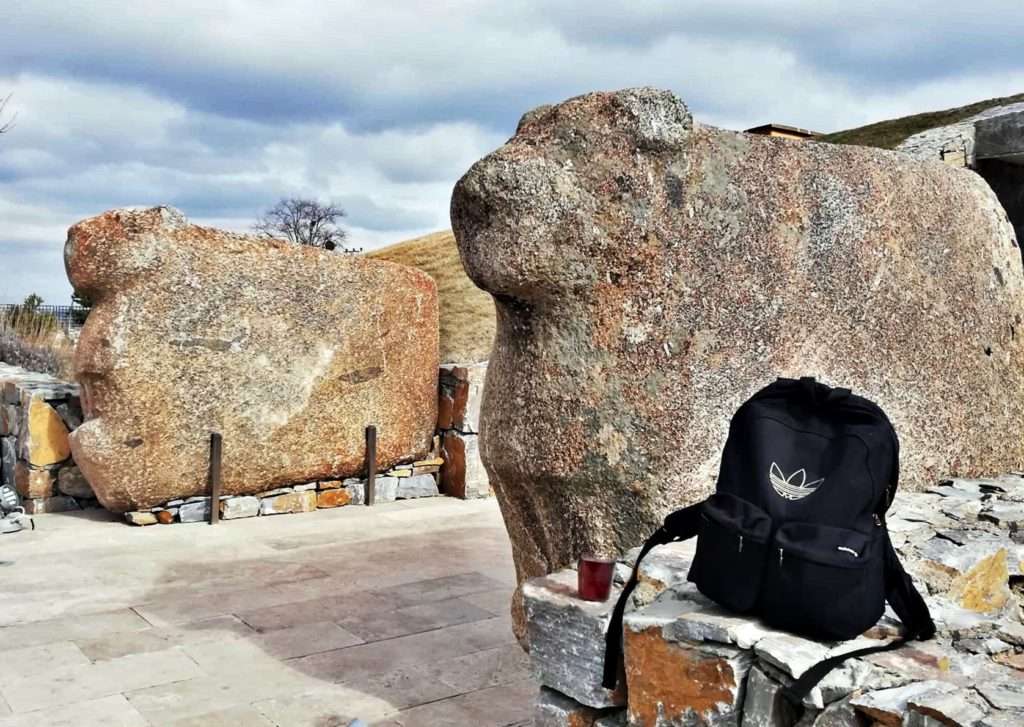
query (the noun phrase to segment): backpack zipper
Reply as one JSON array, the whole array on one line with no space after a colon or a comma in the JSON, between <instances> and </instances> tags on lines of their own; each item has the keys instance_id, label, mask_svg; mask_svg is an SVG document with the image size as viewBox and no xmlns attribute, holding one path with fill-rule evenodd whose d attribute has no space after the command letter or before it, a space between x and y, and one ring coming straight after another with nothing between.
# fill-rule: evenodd
<instances>
[{"instance_id":1,"label":"backpack zipper","mask_svg":"<svg viewBox=\"0 0 1024 727\"><path fill-rule=\"evenodd\" d=\"M743 535L739 533L738 538L738 552L742 553L743 549Z\"/></svg>"},{"instance_id":2,"label":"backpack zipper","mask_svg":"<svg viewBox=\"0 0 1024 727\"><path fill-rule=\"evenodd\" d=\"M778 561L780 568L783 564L784 550L780 547L778 550Z\"/></svg>"}]
</instances>

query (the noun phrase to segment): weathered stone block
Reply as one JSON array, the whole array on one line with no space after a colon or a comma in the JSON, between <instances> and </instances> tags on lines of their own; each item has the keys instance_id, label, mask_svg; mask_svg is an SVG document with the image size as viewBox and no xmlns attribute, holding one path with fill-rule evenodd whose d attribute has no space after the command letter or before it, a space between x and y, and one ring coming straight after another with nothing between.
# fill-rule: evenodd
<instances>
[{"instance_id":1,"label":"weathered stone block","mask_svg":"<svg viewBox=\"0 0 1024 727\"><path fill-rule=\"evenodd\" d=\"M695 725L738 725L742 713L743 685L753 660L751 652L730 646L710 643L675 642L668 634L668 626L684 615L702 607L701 602L679 597L667 590L651 604L626 616L624 632L625 675L629 690L628 714L630 727L651 727Z\"/></svg>"},{"instance_id":2,"label":"weathered stone block","mask_svg":"<svg viewBox=\"0 0 1024 727\"><path fill-rule=\"evenodd\" d=\"M594 727L597 719L601 716L601 712L594 708L586 706L554 690L542 686L536 700L533 723L533 727Z\"/></svg>"},{"instance_id":3,"label":"weathered stone block","mask_svg":"<svg viewBox=\"0 0 1024 727\"><path fill-rule=\"evenodd\" d=\"M57 513L77 510L81 509L79 503L72 497L58 495L52 497L29 499L23 499L21 504L27 514L34 514Z\"/></svg>"},{"instance_id":4,"label":"weathered stone block","mask_svg":"<svg viewBox=\"0 0 1024 727\"><path fill-rule=\"evenodd\" d=\"M755 666L750 669L746 684L743 704L742 723L743 727L780 727L793 724L797 716L793 707L783 696L781 692L783 685L772 679L761 669Z\"/></svg>"},{"instance_id":5,"label":"weathered stone block","mask_svg":"<svg viewBox=\"0 0 1024 727\"><path fill-rule=\"evenodd\" d=\"M319 492L317 498L317 508L332 508L349 505L352 501L352 497L351 492L345 489L330 489Z\"/></svg>"},{"instance_id":6,"label":"weathered stone block","mask_svg":"<svg viewBox=\"0 0 1024 727\"><path fill-rule=\"evenodd\" d=\"M261 500L254 496L241 496L239 497L233 497L220 501L219 505L220 509L220 517L224 519L233 519L251 517L257 516L260 512Z\"/></svg>"},{"instance_id":7,"label":"weathered stone block","mask_svg":"<svg viewBox=\"0 0 1024 727\"><path fill-rule=\"evenodd\" d=\"M179 506L178 516L180 523L204 522L208 521L210 517L210 505L209 498L204 498L197 501L187 502Z\"/></svg>"},{"instance_id":8,"label":"weathered stone block","mask_svg":"<svg viewBox=\"0 0 1024 727\"><path fill-rule=\"evenodd\" d=\"M21 497L26 498L49 498L56 494L54 471L47 469L31 467L19 460L15 466L15 487Z\"/></svg>"},{"instance_id":9,"label":"weathered stone block","mask_svg":"<svg viewBox=\"0 0 1024 727\"><path fill-rule=\"evenodd\" d=\"M76 460L106 508L117 511L152 507L173 498L200 494L207 489L209 431L223 433L222 487L226 495L250 494L279 484L353 475L364 468L366 423L375 422L381 433L377 443L378 470L427 454L436 422L438 359L437 289L431 277L417 269L293 244L193 226L176 210L163 207L137 211L117 210L81 222L70 228L64 256L72 285L95 302L76 348L75 361L87 421L71 435ZM147 461L147 477L137 477L139 460Z\"/></svg>"},{"instance_id":10,"label":"weathered stone block","mask_svg":"<svg viewBox=\"0 0 1024 727\"><path fill-rule=\"evenodd\" d=\"M478 436L464 434L451 430L444 433L441 445L444 464L441 468L441 486L445 494L463 499L470 499L487 496L490 492L489 480L480 457Z\"/></svg>"},{"instance_id":11,"label":"weathered stone block","mask_svg":"<svg viewBox=\"0 0 1024 727\"><path fill-rule=\"evenodd\" d=\"M373 504L392 502L396 500L399 483L399 478L386 476L377 476L375 480ZM344 481L343 486L350 495L352 504L365 504L366 490L366 482L362 480L350 479Z\"/></svg>"},{"instance_id":12,"label":"weathered stone block","mask_svg":"<svg viewBox=\"0 0 1024 727\"><path fill-rule=\"evenodd\" d=\"M0 404L0 436L15 436L19 433L20 407L13 404Z\"/></svg>"},{"instance_id":13,"label":"weathered stone block","mask_svg":"<svg viewBox=\"0 0 1024 727\"><path fill-rule=\"evenodd\" d=\"M527 582L523 589L524 606L528 615L530 654L532 665L542 684L570 697L583 705L596 708L624 705L624 690L610 691L602 686L605 641L604 636L617 595L615 590L607 602L600 603L584 601L577 597L577 575L575 571L564 571Z\"/></svg>"},{"instance_id":14,"label":"weathered stone block","mask_svg":"<svg viewBox=\"0 0 1024 727\"><path fill-rule=\"evenodd\" d=\"M60 416L68 430L72 431L82 424L83 419L80 400L78 397L71 397L65 401L59 402L53 405L55 410Z\"/></svg>"},{"instance_id":15,"label":"weathered stone block","mask_svg":"<svg viewBox=\"0 0 1024 727\"><path fill-rule=\"evenodd\" d=\"M448 364L442 367L439 382L438 429L453 429L466 433L479 433L480 405L487 368L487 362L463 365Z\"/></svg>"},{"instance_id":16,"label":"weathered stone block","mask_svg":"<svg viewBox=\"0 0 1024 727\"><path fill-rule=\"evenodd\" d=\"M997 709L1008 710L1024 710L1024 684L1020 681L1011 681L999 682L990 681L976 685L977 689L986 700Z\"/></svg>"},{"instance_id":17,"label":"weathered stone block","mask_svg":"<svg viewBox=\"0 0 1024 727\"><path fill-rule=\"evenodd\" d=\"M713 486L729 420L739 404L775 377L814 372L824 381L849 387L877 402L893 420L902 441L902 483L911 488L929 486L939 474L970 476L1024 467L1024 336L1016 335L1024 318L1024 273L1011 228L992 190L977 175L864 147L789 142L696 124L680 98L653 88L589 94L526 114L512 140L473 166L454 188L451 210L453 227L467 272L477 285L495 296L499 327L487 373L481 448L511 539L520 580L571 565L583 551L622 552L646 539L670 510L705 497Z\"/></svg>"},{"instance_id":18,"label":"weathered stone block","mask_svg":"<svg viewBox=\"0 0 1024 727\"><path fill-rule=\"evenodd\" d=\"M879 723L892 727L900 727L908 706L908 702L912 700L918 703L926 703L930 698L957 691L957 687L950 683L938 681L922 681L899 687L871 692L851 698L850 702L856 710Z\"/></svg>"},{"instance_id":19,"label":"weathered stone block","mask_svg":"<svg viewBox=\"0 0 1024 727\"><path fill-rule=\"evenodd\" d=\"M302 512L309 512L317 508L317 494L313 491L303 491L284 494L260 500L259 513L263 515L269 515Z\"/></svg>"},{"instance_id":20,"label":"weathered stone block","mask_svg":"<svg viewBox=\"0 0 1024 727\"><path fill-rule=\"evenodd\" d=\"M95 495L91 487L78 467L73 465L60 468L58 475L58 490L63 494L77 498L88 499L94 499Z\"/></svg>"},{"instance_id":21,"label":"weathered stone block","mask_svg":"<svg viewBox=\"0 0 1024 727\"><path fill-rule=\"evenodd\" d=\"M155 524L159 521L156 513L144 511L131 511L124 513L125 520L130 524L140 526L145 526Z\"/></svg>"},{"instance_id":22,"label":"weathered stone block","mask_svg":"<svg viewBox=\"0 0 1024 727\"><path fill-rule=\"evenodd\" d=\"M907 700L907 709L909 714L917 714L929 717L942 725L961 725L966 726L975 725L989 713L990 707L977 693L969 689L961 689L948 693L935 691L914 696Z\"/></svg>"},{"instance_id":23,"label":"weathered stone block","mask_svg":"<svg viewBox=\"0 0 1024 727\"><path fill-rule=\"evenodd\" d=\"M429 474L422 474L401 478L397 487L396 496L397 499L408 499L437 496L439 492L436 480L434 476Z\"/></svg>"},{"instance_id":24,"label":"weathered stone block","mask_svg":"<svg viewBox=\"0 0 1024 727\"><path fill-rule=\"evenodd\" d=\"M318 482L318 489L322 490L342 488L342 480L322 480Z\"/></svg>"},{"instance_id":25,"label":"weathered stone block","mask_svg":"<svg viewBox=\"0 0 1024 727\"><path fill-rule=\"evenodd\" d=\"M293 491L298 492L310 491L317 489L317 482L312 482L308 483L305 483L292 486Z\"/></svg>"},{"instance_id":26,"label":"weathered stone block","mask_svg":"<svg viewBox=\"0 0 1024 727\"><path fill-rule=\"evenodd\" d=\"M70 457L71 451L68 439L68 430L58 413L41 398L32 396L27 402L24 424L19 429L19 452L22 458L30 464L41 467L62 462Z\"/></svg>"},{"instance_id":27,"label":"weathered stone block","mask_svg":"<svg viewBox=\"0 0 1024 727\"><path fill-rule=\"evenodd\" d=\"M0 483L10 486L15 486L15 465L17 461L17 453L16 438L12 436L0 437Z\"/></svg>"}]
</instances>

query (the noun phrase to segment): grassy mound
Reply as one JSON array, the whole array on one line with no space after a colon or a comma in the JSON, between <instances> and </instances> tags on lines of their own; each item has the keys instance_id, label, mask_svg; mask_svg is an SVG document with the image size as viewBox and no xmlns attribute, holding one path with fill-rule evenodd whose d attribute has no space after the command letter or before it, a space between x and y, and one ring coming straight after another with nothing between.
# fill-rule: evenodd
<instances>
[{"instance_id":1,"label":"grassy mound","mask_svg":"<svg viewBox=\"0 0 1024 727\"><path fill-rule=\"evenodd\" d=\"M990 108L1024 101L1024 93L1011 96L985 100L959 107L939 111L925 112L824 135L815 140L819 141L840 144L848 144L892 149L909 136L931 128L953 124Z\"/></svg>"},{"instance_id":2,"label":"grassy mound","mask_svg":"<svg viewBox=\"0 0 1024 727\"><path fill-rule=\"evenodd\" d=\"M418 268L430 275L437 282L440 311L440 357L442 362L474 362L487 360L492 347L496 325L494 305L491 296L475 286L466 274L461 262L453 233L448 230L401 242L367 253L368 257L390 261Z\"/></svg>"}]
</instances>

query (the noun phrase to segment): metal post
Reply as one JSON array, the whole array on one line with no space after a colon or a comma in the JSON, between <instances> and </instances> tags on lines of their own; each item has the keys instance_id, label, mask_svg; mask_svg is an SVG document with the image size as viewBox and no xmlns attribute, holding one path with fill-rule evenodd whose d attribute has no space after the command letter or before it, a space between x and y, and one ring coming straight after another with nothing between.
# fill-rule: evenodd
<instances>
[{"instance_id":1,"label":"metal post","mask_svg":"<svg viewBox=\"0 0 1024 727\"><path fill-rule=\"evenodd\" d=\"M213 525L219 523L219 502L221 491L222 440L222 434L215 432L210 434L210 514L209 523Z\"/></svg>"},{"instance_id":2,"label":"metal post","mask_svg":"<svg viewBox=\"0 0 1024 727\"><path fill-rule=\"evenodd\" d=\"M366 431L367 473L368 471L365 493L365 505L369 506L373 504L375 495L376 459L376 438L377 433L375 425L368 425Z\"/></svg>"}]
</instances>

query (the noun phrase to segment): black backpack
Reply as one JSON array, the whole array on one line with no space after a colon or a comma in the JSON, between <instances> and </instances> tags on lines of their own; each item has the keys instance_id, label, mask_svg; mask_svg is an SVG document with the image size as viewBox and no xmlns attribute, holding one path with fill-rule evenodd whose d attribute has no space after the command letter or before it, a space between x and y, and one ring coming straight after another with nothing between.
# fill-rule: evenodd
<instances>
[{"instance_id":1,"label":"black backpack","mask_svg":"<svg viewBox=\"0 0 1024 727\"><path fill-rule=\"evenodd\" d=\"M854 638L877 623L888 601L905 626L903 635L889 644L857 650L819 662L782 692L796 706L831 669L846 659L897 648L910 639L930 639L936 631L926 605L900 564L886 529L885 514L896 492L899 473L899 441L891 424L879 406L842 388L831 388L808 377L799 380L779 379L755 394L737 410L730 425L715 493L706 500L670 514L643 547L612 615L608 630L603 685L613 690L618 677L624 609L637 581L641 559L656 545L698 537L696 551L688 576L701 593L734 612L756 616L768 625L814 639L834 641Z\"/></svg>"}]
</instances>

